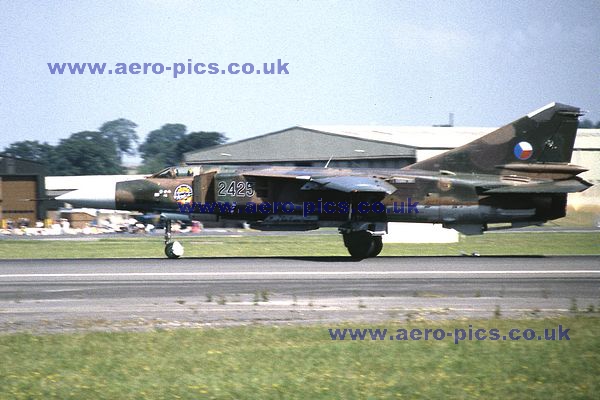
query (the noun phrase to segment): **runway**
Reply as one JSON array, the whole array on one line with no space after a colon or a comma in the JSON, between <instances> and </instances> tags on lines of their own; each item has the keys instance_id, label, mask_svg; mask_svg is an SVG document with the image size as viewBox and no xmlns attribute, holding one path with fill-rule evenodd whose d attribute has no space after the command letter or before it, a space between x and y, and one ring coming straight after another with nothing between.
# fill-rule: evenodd
<instances>
[{"instance_id":1,"label":"runway","mask_svg":"<svg viewBox=\"0 0 600 400\"><path fill-rule=\"evenodd\" d=\"M352 321L372 321L474 317L478 318L557 315L572 312L575 308L600 310L600 256L563 257L381 257L355 262L343 257L241 258L135 259L37 260L0 260L0 332L31 330L35 331L112 330L260 323L302 323Z\"/></svg>"}]
</instances>

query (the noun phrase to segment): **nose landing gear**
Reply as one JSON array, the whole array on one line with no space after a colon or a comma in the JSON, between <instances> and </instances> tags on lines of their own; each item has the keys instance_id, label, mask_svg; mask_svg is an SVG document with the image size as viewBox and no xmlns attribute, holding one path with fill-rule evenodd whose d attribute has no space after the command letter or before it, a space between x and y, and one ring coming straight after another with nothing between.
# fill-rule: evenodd
<instances>
[{"instance_id":1,"label":"nose landing gear","mask_svg":"<svg viewBox=\"0 0 600 400\"><path fill-rule=\"evenodd\" d=\"M172 222L169 218L165 218L165 232L164 236L165 246L165 255L171 259L175 259L181 257L184 253L184 248L180 242L171 240L172 235L171 234L171 228Z\"/></svg>"}]
</instances>

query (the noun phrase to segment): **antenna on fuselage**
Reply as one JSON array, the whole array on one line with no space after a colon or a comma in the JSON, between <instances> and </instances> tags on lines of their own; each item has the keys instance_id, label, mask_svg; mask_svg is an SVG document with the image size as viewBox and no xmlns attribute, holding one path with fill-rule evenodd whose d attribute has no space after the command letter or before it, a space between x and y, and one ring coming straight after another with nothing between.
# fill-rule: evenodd
<instances>
[{"instance_id":1,"label":"antenna on fuselage","mask_svg":"<svg viewBox=\"0 0 600 400\"><path fill-rule=\"evenodd\" d=\"M328 167L333 157L333 155L331 155L329 159L325 165L324 169L325 168L329 168Z\"/></svg>"}]
</instances>

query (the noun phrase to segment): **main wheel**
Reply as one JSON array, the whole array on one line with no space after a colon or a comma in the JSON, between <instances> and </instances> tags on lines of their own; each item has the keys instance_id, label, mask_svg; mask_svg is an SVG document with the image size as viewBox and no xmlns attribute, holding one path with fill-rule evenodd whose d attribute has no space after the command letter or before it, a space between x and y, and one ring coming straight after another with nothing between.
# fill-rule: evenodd
<instances>
[{"instance_id":1,"label":"main wheel","mask_svg":"<svg viewBox=\"0 0 600 400\"><path fill-rule=\"evenodd\" d=\"M171 259L175 259L181 257L184 253L184 247L177 241L173 241L175 242L170 242L166 244L165 249L165 253L167 257Z\"/></svg>"},{"instance_id":2,"label":"main wheel","mask_svg":"<svg viewBox=\"0 0 600 400\"><path fill-rule=\"evenodd\" d=\"M371 252L368 256L369 257L376 257L381 252L383 247L382 238L381 236L372 236L373 244L373 248Z\"/></svg>"},{"instance_id":3,"label":"main wheel","mask_svg":"<svg viewBox=\"0 0 600 400\"><path fill-rule=\"evenodd\" d=\"M353 259L360 260L377 255L381 249L377 249L376 241L372 235L365 231L359 231L346 234L343 235L344 239L344 243Z\"/></svg>"}]
</instances>

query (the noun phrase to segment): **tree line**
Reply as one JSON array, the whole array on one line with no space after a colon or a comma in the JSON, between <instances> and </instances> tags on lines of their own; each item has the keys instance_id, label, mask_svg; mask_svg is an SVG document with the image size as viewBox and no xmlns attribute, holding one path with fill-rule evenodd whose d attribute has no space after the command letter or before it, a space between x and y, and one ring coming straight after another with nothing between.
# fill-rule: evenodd
<instances>
[{"instance_id":1,"label":"tree line","mask_svg":"<svg viewBox=\"0 0 600 400\"><path fill-rule=\"evenodd\" d=\"M35 140L16 141L4 149L3 154L9 156L36 161L44 165L47 175L88 175L121 174L126 173L122 162L124 156L139 153L143 159L138 169L139 174L156 172L167 166L180 164L183 160L183 153L226 143L228 139L224 134L217 132L187 132L187 127L182 124L165 124L160 128L149 133L141 144L136 129L138 125L127 119L121 118L103 123L98 130L77 132L65 139L61 139L57 145L53 145Z\"/></svg>"},{"instance_id":2,"label":"tree line","mask_svg":"<svg viewBox=\"0 0 600 400\"><path fill-rule=\"evenodd\" d=\"M600 121L599 121L595 123L592 121L588 119L584 119L583 121L580 121L579 126L579 128L586 129L591 129L589 128L596 129L600 129Z\"/></svg>"}]
</instances>

